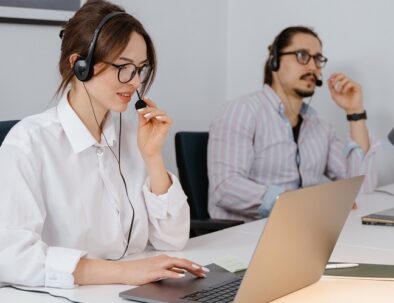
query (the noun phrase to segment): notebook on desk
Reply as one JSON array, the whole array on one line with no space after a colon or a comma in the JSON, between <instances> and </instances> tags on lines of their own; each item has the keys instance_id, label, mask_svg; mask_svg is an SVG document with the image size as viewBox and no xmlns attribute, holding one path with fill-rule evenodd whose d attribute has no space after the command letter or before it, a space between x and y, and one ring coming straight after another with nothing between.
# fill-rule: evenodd
<instances>
[{"instance_id":1,"label":"notebook on desk","mask_svg":"<svg viewBox=\"0 0 394 303\"><path fill-rule=\"evenodd\" d=\"M228 272L215 265L209 265L211 271L205 279L194 278L190 275L183 279L158 281L120 293L120 297L140 302L160 303L169 302L191 303L196 302L234 302L263 303L271 301L309 285L320 279L355 199L363 181L364 177L360 176L353 178L284 193L278 197L271 214L266 224L255 249L253 256L244 276L240 276Z\"/></svg>"},{"instance_id":2,"label":"notebook on desk","mask_svg":"<svg viewBox=\"0 0 394 303\"><path fill-rule=\"evenodd\" d=\"M374 264L360 264L356 267L346 268L333 269L325 270L324 276L329 276L339 278L364 279L375 280L394 281L394 265Z\"/></svg>"}]
</instances>

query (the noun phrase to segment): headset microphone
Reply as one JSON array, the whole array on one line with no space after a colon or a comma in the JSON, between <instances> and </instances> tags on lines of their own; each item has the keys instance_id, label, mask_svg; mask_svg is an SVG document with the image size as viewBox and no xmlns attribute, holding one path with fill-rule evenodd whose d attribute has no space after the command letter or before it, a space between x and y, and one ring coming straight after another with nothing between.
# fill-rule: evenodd
<instances>
[{"instance_id":1,"label":"headset microphone","mask_svg":"<svg viewBox=\"0 0 394 303\"><path fill-rule=\"evenodd\" d=\"M323 84L322 77L321 76L318 78L316 78L315 83L317 87L321 87Z\"/></svg>"},{"instance_id":2,"label":"headset microphone","mask_svg":"<svg viewBox=\"0 0 394 303\"><path fill-rule=\"evenodd\" d=\"M147 107L147 103L143 100L142 100L141 96L138 91L137 89L136 93L137 91L138 98L137 102L135 104L135 109L137 110Z\"/></svg>"}]
</instances>

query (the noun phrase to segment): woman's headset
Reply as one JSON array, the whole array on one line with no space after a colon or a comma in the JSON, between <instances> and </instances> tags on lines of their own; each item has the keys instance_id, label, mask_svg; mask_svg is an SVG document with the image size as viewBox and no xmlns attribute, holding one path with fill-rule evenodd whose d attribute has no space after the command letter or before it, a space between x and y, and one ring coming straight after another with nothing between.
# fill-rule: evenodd
<instances>
[{"instance_id":1,"label":"woman's headset","mask_svg":"<svg viewBox=\"0 0 394 303\"><path fill-rule=\"evenodd\" d=\"M88 51L86 58L81 57L76 60L73 67L73 71L78 80L84 82L88 81L92 78L93 74L93 70L94 62L93 58L99 34L104 25L112 18L118 15L127 14L126 12L121 12L119 11L110 13L103 18L98 25L94 32ZM114 156L118 164L119 172L123 182L127 198L133 212L132 217L130 224L130 228L128 234L127 242L123 255L116 259L108 259L111 260L119 260L125 256L127 252L130 243L132 230L135 216L135 210L129 196L127 185L121 169L121 138L122 124L121 122L122 118L120 114L119 131L119 144L118 157L109 145L104 133L103 134L105 140L108 147ZM100 127L96 117L92 103L91 103L93 112L98 126ZM86 91L89 97L90 103L91 101L90 96L86 89L85 84L83 83ZM137 92L138 96L139 96L138 90Z\"/></svg>"},{"instance_id":2,"label":"woman's headset","mask_svg":"<svg viewBox=\"0 0 394 303\"><path fill-rule=\"evenodd\" d=\"M122 14L126 14L128 13L118 11L120 12L113 12L105 16L100 22L94 32L88 51L86 58L81 57L77 59L73 67L74 74L80 81L85 82L91 79L93 75L93 68L94 64L93 59L94 53L99 35L103 27L109 20L115 16Z\"/></svg>"}]
</instances>

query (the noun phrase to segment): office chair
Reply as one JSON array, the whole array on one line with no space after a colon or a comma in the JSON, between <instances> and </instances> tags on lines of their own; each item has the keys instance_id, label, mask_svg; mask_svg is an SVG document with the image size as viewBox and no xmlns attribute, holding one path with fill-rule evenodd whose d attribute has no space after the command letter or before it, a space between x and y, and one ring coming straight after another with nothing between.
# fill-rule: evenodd
<instances>
[{"instance_id":1,"label":"office chair","mask_svg":"<svg viewBox=\"0 0 394 303\"><path fill-rule=\"evenodd\" d=\"M175 141L176 159L179 175L180 182L188 198L191 216L191 229L190 233L191 237L200 235L230 227L244 223L243 221L228 220L210 219L207 208L208 200L208 188L207 157L208 132L178 132L175 136Z\"/></svg>"},{"instance_id":2,"label":"office chair","mask_svg":"<svg viewBox=\"0 0 394 303\"><path fill-rule=\"evenodd\" d=\"M0 145L1 145L4 139L8 133L11 128L18 122L20 121L18 120L11 120L7 121L0 121Z\"/></svg>"}]
</instances>

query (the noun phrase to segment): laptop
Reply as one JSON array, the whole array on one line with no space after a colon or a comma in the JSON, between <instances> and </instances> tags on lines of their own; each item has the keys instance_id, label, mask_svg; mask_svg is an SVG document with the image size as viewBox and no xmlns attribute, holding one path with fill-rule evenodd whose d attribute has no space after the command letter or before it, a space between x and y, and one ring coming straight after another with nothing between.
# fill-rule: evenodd
<instances>
[{"instance_id":1,"label":"laptop","mask_svg":"<svg viewBox=\"0 0 394 303\"><path fill-rule=\"evenodd\" d=\"M362 222L362 224L371 225L381 225L394 226L394 208L390 208L388 209L387 209L376 212L366 215L361 218ZM375 189L375 192L387 194L391 196L394 196L394 184L391 184ZM394 141L394 128L391 133Z\"/></svg>"},{"instance_id":2,"label":"laptop","mask_svg":"<svg viewBox=\"0 0 394 303\"><path fill-rule=\"evenodd\" d=\"M211 302L266 303L314 283L320 279L363 181L364 177L360 176L284 193L279 196L266 223L246 272L243 276L230 273L214 264L207 266L211 269L206 278L196 278L190 275L181 279L169 279L151 283L119 293L120 297L138 302L161 303L173 302L180 303ZM226 293L229 289L230 294Z\"/></svg>"},{"instance_id":3,"label":"laptop","mask_svg":"<svg viewBox=\"0 0 394 303\"><path fill-rule=\"evenodd\" d=\"M390 208L382 211L370 214L367 215L362 217L362 224L371 225L381 225L394 226L394 208Z\"/></svg>"}]
</instances>

